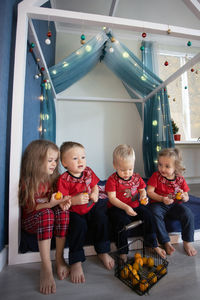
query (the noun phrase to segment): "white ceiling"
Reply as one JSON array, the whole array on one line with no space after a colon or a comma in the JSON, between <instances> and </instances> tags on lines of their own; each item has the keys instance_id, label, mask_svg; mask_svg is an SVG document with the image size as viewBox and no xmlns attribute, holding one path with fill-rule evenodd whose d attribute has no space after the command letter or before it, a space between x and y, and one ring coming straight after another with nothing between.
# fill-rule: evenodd
<instances>
[{"instance_id":1,"label":"white ceiling","mask_svg":"<svg viewBox=\"0 0 200 300\"><path fill-rule=\"evenodd\" d=\"M96 14L106 16L112 16L126 19L130 19L150 22L162 24L170 25L200 30L200 0L127 0L50 0L52 8L76 12L80 12L92 14ZM80 31L94 33L102 29L100 28L88 26L87 24L78 25L65 23L60 23L56 22L56 30L59 32L63 31L76 33L80 34ZM175 39L178 44L186 44L184 40L165 36L154 35L150 34L147 39L163 42L161 40L169 40L169 43L174 43ZM128 32L117 30L118 34L134 39L140 33L136 32ZM199 47L200 41L193 41L195 46Z\"/></svg>"},{"instance_id":2,"label":"white ceiling","mask_svg":"<svg viewBox=\"0 0 200 300\"><path fill-rule=\"evenodd\" d=\"M185 27L189 28L200 29L200 0L133 0L50 0L51 4L53 8L72 11L79 12L103 15L108 16L112 16L131 19L140 20L165 24L168 24Z\"/></svg>"}]
</instances>

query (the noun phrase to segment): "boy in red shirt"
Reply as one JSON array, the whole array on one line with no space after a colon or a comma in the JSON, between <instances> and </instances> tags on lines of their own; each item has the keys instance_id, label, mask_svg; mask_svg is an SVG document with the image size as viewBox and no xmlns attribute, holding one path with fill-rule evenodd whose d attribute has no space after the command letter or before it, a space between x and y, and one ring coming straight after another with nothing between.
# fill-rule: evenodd
<instances>
[{"instance_id":1,"label":"boy in red shirt","mask_svg":"<svg viewBox=\"0 0 200 300\"><path fill-rule=\"evenodd\" d=\"M64 196L68 195L71 196L70 218L69 229L69 263L71 267L70 273L71 281L74 283L81 283L85 282L85 279L82 267L82 263L85 259L83 247L85 243L86 235L89 226L93 231L94 247L100 258L107 269L112 269L114 265L114 260L107 254L110 250L110 244L108 232L108 223L107 216L104 209L98 205L99 190L97 185L99 179L92 170L92 169L86 166L86 160L85 149L81 144L73 142L65 142L61 145L60 152L62 165L68 170L60 176L58 180L58 189Z\"/></svg>"},{"instance_id":2,"label":"boy in red shirt","mask_svg":"<svg viewBox=\"0 0 200 300\"><path fill-rule=\"evenodd\" d=\"M108 213L115 231L116 243L120 253L121 258L125 261L127 260L128 247L126 247L127 243L127 231L123 230L124 226L136 220L140 219L144 221L144 238L145 244L153 248L161 257L165 258L166 254L165 250L158 247L152 213L145 205L141 205L140 202L142 200L148 204L145 188L146 186L139 174L134 173L135 155L133 148L125 144L124 145L120 145L113 151L113 165L116 170L108 179L105 188L109 198ZM138 198L138 192L139 194L139 201Z\"/></svg>"}]
</instances>

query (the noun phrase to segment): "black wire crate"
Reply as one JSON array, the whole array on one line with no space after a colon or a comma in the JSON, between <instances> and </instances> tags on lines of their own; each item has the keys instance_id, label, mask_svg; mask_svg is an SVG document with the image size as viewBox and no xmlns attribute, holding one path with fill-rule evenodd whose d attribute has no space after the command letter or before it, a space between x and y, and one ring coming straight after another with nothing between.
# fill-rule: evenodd
<instances>
[{"instance_id":1,"label":"black wire crate","mask_svg":"<svg viewBox=\"0 0 200 300\"><path fill-rule=\"evenodd\" d=\"M156 284L157 284L160 279L167 274L168 262L167 260L162 258L154 251L150 248L144 247L144 242L140 239L136 239L127 245L129 248L128 258L126 263L121 259L119 251L116 251L112 253L115 260L115 276L137 293L137 294L142 295L148 293L151 288Z\"/></svg>"}]
</instances>

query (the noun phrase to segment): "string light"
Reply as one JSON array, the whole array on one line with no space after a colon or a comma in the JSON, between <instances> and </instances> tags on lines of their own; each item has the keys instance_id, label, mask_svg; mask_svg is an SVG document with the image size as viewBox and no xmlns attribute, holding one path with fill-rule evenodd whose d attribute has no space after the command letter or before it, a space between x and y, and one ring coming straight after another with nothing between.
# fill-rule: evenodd
<instances>
[{"instance_id":1,"label":"string light","mask_svg":"<svg viewBox=\"0 0 200 300\"><path fill-rule=\"evenodd\" d=\"M90 45L87 45L85 48L86 51L89 52L93 49L92 48Z\"/></svg>"},{"instance_id":2,"label":"string light","mask_svg":"<svg viewBox=\"0 0 200 300\"><path fill-rule=\"evenodd\" d=\"M157 126L158 123L157 120L153 120L152 124L153 126Z\"/></svg>"},{"instance_id":3,"label":"string light","mask_svg":"<svg viewBox=\"0 0 200 300\"><path fill-rule=\"evenodd\" d=\"M126 52L122 52L124 53L122 54L124 58L128 58L129 56L128 52L124 51Z\"/></svg>"}]
</instances>

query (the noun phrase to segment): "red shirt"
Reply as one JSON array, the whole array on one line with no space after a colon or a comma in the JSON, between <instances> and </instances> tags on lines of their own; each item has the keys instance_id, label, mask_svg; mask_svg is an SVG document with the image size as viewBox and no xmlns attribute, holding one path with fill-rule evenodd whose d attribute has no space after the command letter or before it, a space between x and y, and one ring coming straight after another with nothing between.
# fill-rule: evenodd
<instances>
[{"instance_id":1,"label":"red shirt","mask_svg":"<svg viewBox=\"0 0 200 300\"><path fill-rule=\"evenodd\" d=\"M51 194L50 187L49 183L40 183L39 185L38 192L34 194L35 205L32 207L28 201L25 206L23 208L23 213L22 218L24 218L25 219L29 213L36 210L36 208L37 204L44 203L50 202L49 201Z\"/></svg>"},{"instance_id":2,"label":"red shirt","mask_svg":"<svg viewBox=\"0 0 200 300\"><path fill-rule=\"evenodd\" d=\"M63 173L59 178L58 180L57 187L60 192L65 196L67 195L74 196L81 193L86 193L90 194L92 189L99 181L99 179L92 170L91 168L87 167L85 169L79 178L75 177L68 172ZM73 212L75 212L81 215L88 213L90 210L95 204L94 201L93 203L88 205L88 202L87 204L77 205L72 205L69 210Z\"/></svg>"},{"instance_id":3,"label":"red shirt","mask_svg":"<svg viewBox=\"0 0 200 300\"><path fill-rule=\"evenodd\" d=\"M143 180L138 173L133 173L133 174L129 180L125 180L119 177L117 173L113 173L108 179L106 183L106 187L105 188L106 192L116 192L116 197L121 201L134 208L139 206L139 200L134 197L138 194L138 190L143 189L147 186L146 185ZM108 203L108 207L109 207L113 206L109 201Z\"/></svg>"},{"instance_id":4,"label":"red shirt","mask_svg":"<svg viewBox=\"0 0 200 300\"><path fill-rule=\"evenodd\" d=\"M174 180L170 180L162 176L158 170L157 172L153 173L149 180L148 180L147 184L151 186L155 187L155 193L160 194L158 195L164 196L166 197L170 195L170 198L174 199L175 202L181 202L180 200L176 200L176 194L181 190L185 191L183 192L188 192L189 190L189 188L183 176L176 176ZM158 202L156 201L151 199L151 202Z\"/></svg>"}]
</instances>

